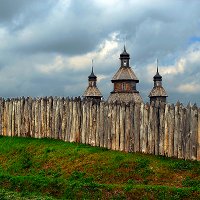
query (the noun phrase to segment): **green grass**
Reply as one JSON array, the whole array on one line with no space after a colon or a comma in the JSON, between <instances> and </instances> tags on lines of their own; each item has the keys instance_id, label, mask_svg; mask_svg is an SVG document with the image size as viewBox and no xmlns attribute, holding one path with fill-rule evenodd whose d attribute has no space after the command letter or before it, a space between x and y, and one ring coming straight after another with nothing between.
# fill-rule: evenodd
<instances>
[{"instance_id":1,"label":"green grass","mask_svg":"<svg viewBox=\"0 0 200 200\"><path fill-rule=\"evenodd\" d=\"M187 161L168 158L160 156L147 155L139 153L127 153L109 150L76 143L69 143L57 140L43 139L0 137L0 199L95 199L200 199L200 162L194 161Z\"/></svg>"}]
</instances>

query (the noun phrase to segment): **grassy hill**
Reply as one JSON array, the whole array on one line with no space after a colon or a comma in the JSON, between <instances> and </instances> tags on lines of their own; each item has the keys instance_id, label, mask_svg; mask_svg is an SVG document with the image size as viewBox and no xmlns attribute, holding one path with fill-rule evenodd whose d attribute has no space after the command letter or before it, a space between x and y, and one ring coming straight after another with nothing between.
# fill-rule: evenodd
<instances>
[{"instance_id":1,"label":"grassy hill","mask_svg":"<svg viewBox=\"0 0 200 200\"><path fill-rule=\"evenodd\" d=\"M172 159L160 156L145 155L138 153L127 153L109 150L76 143L68 143L58 140L23 138L18 138L0 137L0 199L99 199L179 199L200 199L200 162Z\"/></svg>"}]
</instances>

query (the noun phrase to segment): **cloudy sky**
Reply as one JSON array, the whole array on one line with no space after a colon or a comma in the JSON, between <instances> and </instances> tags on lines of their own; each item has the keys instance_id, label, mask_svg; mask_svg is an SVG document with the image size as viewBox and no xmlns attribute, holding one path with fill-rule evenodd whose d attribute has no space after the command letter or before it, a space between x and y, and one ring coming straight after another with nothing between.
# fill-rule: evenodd
<instances>
[{"instance_id":1,"label":"cloudy sky","mask_svg":"<svg viewBox=\"0 0 200 200\"><path fill-rule=\"evenodd\" d=\"M144 101L149 101L148 95L153 85L152 79L156 71L156 58L159 58L159 67L160 73L163 77L163 84L169 96L168 101L174 103L178 100L186 104L190 102L200 104L200 0L92 0L0 0L0 96L4 97L33 96L81 96L87 86L87 78L91 71L91 60L94 59L94 70L98 78L98 86L106 100L113 87L110 80L119 67L119 55L122 51L125 38L127 50L131 56L131 65L140 81L137 87L141 94Z\"/></svg>"}]
</instances>

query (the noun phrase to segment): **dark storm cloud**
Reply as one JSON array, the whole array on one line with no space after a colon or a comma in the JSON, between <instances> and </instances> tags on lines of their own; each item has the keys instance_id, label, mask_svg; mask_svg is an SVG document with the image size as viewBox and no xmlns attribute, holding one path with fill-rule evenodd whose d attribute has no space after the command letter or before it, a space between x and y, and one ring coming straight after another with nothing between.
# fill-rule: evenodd
<instances>
[{"instance_id":1,"label":"dark storm cloud","mask_svg":"<svg viewBox=\"0 0 200 200\"><path fill-rule=\"evenodd\" d=\"M152 75L147 74L147 66L153 63L157 57L161 60L161 67L172 68L178 68L175 64L177 60L186 57L187 61L183 72L178 71L174 74L166 74L163 79L171 101L177 98L176 86L178 88L181 80L189 89L193 86L200 84L197 80L191 87L187 84L193 81L192 77L199 75L199 67L198 52L197 48L192 46L193 43L198 43L200 35L200 1L192 0L189 3L185 0L170 0L166 1L154 0L142 1L130 0L125 1L119 0L113 0L107 1L99 0L44 0L0 0L0 38L1 42L0 49L0 86L1 96L32 96L61 95L78 96L82 94L87 84L87 77L90 72L90 65L84 58L91 59L96 59L95 65L97 74L106 76L98 84L104 96L107 97L112 89L112 85L110 80L119 66L119 54L124 42L125 37L127 49L131 56L131 64L136 74L140 80L138 87L145 101L149 99L147 96L153 84ZM119 44L111 51L106 41L113 41ZM191 44L192 50L197 52L193 57L187 57L187 51ZM64 61L55 61L57 56L63 57ZM182 94L184 99L189 100L187 95ZM98 55L105 51L103 56ZM76 62L80 62L77 68ZM194 95L195 100L198 95ZM83 56L78 59L77 56ZM115 37L111 36L115 33ZM192 61L196 58L196 62Z\"/></svg>"}]
</instances>

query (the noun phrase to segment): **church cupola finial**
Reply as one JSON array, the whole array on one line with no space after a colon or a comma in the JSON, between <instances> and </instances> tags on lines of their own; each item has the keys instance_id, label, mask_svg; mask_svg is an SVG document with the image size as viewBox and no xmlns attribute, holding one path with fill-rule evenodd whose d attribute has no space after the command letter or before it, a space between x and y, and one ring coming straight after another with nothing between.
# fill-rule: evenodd
<instances>
[{"instance_id":1,"label":"church cupola finial","mask_svg":"<svg viewBox=\"0 0 200 200\"><path fill-rule=\"evenodd\" d=\"M92 69L91 73L88 77L88 79L95 79L96 81L97 78L94 73L93 66L93 58L92 61Z\"/></svg>"}]
</instances>

